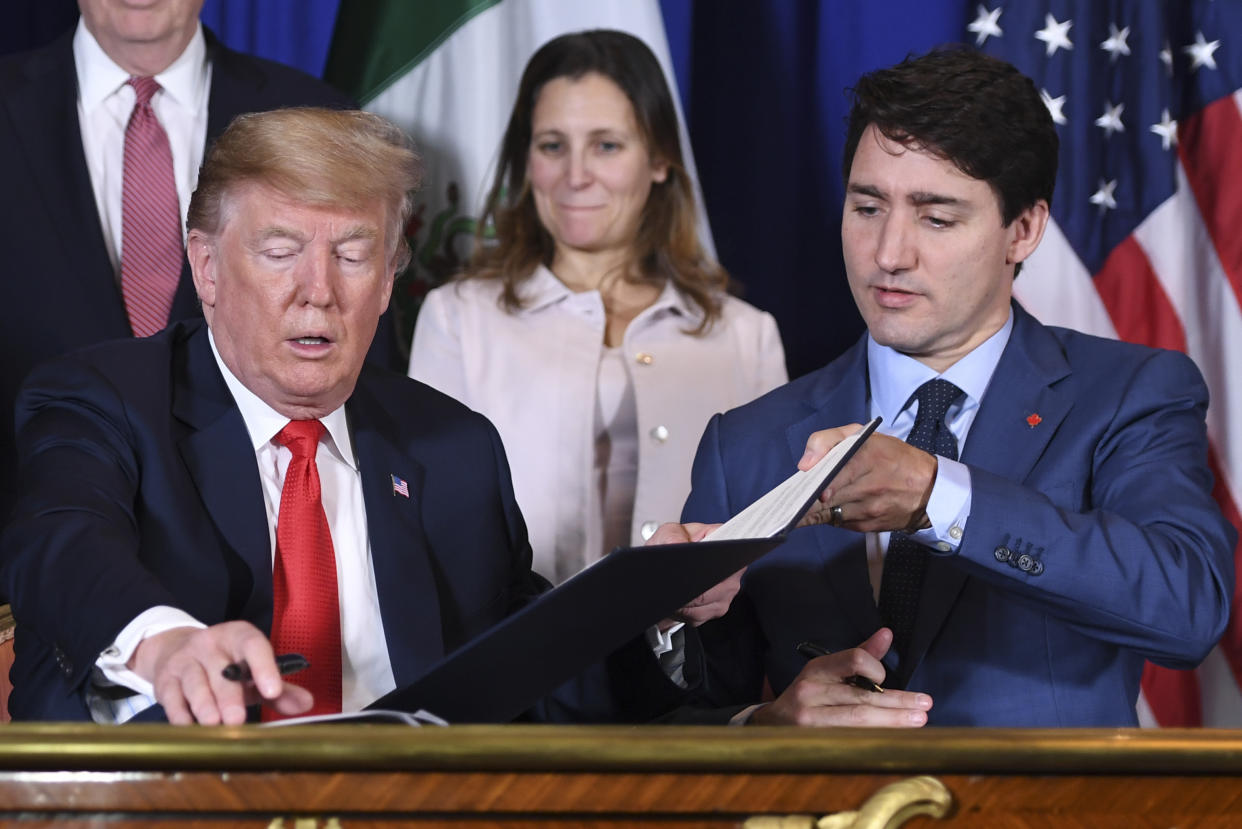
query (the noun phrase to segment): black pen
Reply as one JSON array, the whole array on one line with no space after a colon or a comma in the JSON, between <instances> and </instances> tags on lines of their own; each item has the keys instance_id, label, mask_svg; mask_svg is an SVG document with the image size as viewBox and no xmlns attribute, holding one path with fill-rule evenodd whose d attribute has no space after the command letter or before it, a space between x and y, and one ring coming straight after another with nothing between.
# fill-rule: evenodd
<instances>
[{"instance_id":1,"label":"black pen","mask_svg":"<svg viewBox=\"0 0 1242 829\"><path fill-rule=\"evenodd\" d=\"M842 682L851 686L877 693L883 693L884 689L873 681L860 675L855 674L843 678ZM802 641L796 647L797 652L809 660L817 657L829 655L829 651L821 646L808 641Z\"/></svg>"},{"instance_id":2,"label":"black pen","mask_svg":"<svg viewBox=\"0 0 1242 829\"><path fill-rule=\"evenodd\" d=\"M309 667L309 662L302 654L292 653L278 655L274 658L279 672L283 677L305 669ZM252 678L248 664L244 662L230 663L222 670L222 674L225 679L232 681L247 681Z\"/></svg>"}]
</instances>

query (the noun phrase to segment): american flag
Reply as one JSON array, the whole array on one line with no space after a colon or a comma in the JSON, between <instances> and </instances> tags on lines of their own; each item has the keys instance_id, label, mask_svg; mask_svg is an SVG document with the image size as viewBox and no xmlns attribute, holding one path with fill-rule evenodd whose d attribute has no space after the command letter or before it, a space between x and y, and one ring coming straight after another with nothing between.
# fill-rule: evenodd
<instances>
[{"instance_id":1,"label":"american flag","mask_svg":"<svg viewBox=\"0 0 1242 829\"><path fill-rule=\"evenodd\" d=\"M408 482L394 474L390 474L394 496L400 495L408 499L410 497L409 493Z\"/></svg>"},{"instance_id":2,"label":"american flag","mask_svg":"<svg viewBox=\"0 0 1242 829\"><path fill-rule=\"evenodd\" d=\"M1041 245L1014 285L1022 304L1044 322L1188 353L1202 370L1212 394L1208 424L1216 497L1233 525L1242 528L1242 192L1242 5L1238 0L1013 0L972 4L967 39L986 52L1010 61L1036 82L1063 142L1050 226ZM1235 586L1234 616L1220 645L1197 672L1176 672L1149 665L1143 679L1142 720L1163 726L1242 725L1242 610Z\"/></svg>"}]
</instances>

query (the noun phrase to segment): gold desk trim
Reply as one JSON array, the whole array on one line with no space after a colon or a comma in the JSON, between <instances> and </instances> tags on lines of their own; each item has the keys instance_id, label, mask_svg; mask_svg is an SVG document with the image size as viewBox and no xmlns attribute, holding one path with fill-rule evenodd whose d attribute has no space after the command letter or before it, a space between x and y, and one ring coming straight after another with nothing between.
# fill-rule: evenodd
<instances>
[{"instance_id":1,"label":"gold desk trim","mask_svg":"<svg viewBox=\"0 0 1242 829\"><path fill-rule=\"evenodd\" d=\"M839 772L844 773L1035 774L1242 775L1242 730L1180 729L1087 729L1073 730L945 728L904 731L873 729L816 729L684 726L555 726L539 725L408 727L393 725L322 725L264 728L255 726L178 728L162 725L20 724L0 725L0 771L185 770L259 770L618 771Z\"/></svg>"},{"instance_id":2,"label":"gold desk trim","mask_svg":"<svg viewBox=\"0 0 1242 829\"><path fill-rule=\"evenodd\" d=\"M945 785L933 776L919 776L891 783L873 794L860 808L827 815L817 820L810 816L796 815L785 816L767 815L752 817L743 822L743 829L897 829L913 818L923 816L940 819L948 815L953 806L953 797Z\"/></svg>"}]
</instances>

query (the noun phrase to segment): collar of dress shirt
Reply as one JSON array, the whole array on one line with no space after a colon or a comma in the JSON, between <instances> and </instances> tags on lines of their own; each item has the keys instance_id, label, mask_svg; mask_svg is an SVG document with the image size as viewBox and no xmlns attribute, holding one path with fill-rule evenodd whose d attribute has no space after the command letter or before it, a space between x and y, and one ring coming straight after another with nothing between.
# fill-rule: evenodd
<instances>
[{"instance_id":1,"label":"collar of dress shirt","mask_svg":"<svg viewBox=\"0 0 1242 829\"><path fill-rule=\"evenodd\" d=\"M73 50L80 101L84 111L88 112L122 88L130 75L107 55L80 19L73 40ZM167 96L189 112L199 112L204 96L208 94L209 77L206 46L201 23L184 51L169 67L155 77Z\"/></svg>"},{"instance_id":2,"label":"collar of dress shirt","mask_svg":"<svg viewBox=\"0 0 1242 829\"><path fill-rule=\"evenodd\" d=\"M576 295L545 266L541 265L519 286L519 293L525 303L518 313L531 313ZM643 311L639 316L647 316L665 310L670 310L687 317L696 325L702 316L702 311L684 298L671 281L667 281L660 295L653 304Z\"/></svg>"},{"instance_id":3,"label":"collar of dress shirt","mask_svg":"<svg viewBox=\"0 0 1242 829\"><path fill-rule=\"evenodd\" d=\"M210 329L208 335L212 353L227 385L240 411L251 439L253 448L257 452L270 443L281 429L290 422L289 418L277 412L251 391L233 374L220 357ZM343 405L320 419L327 431L330 440L328 444L330 450L343 462L357 472L357 465L352 446L345 410Z\"/></svg>"},{"instance_id":4,"label":"collar of dress shirt","mask_svg":"<svg viewBox=\"0 0 1242 829\"><path fill-rule=\"evenodd\" d=\"M994 334L941 374L915 359L886 346L880 345L868 336L867 342L869 387L872 399L872 412L883 417L886 424L893 424L916 390L926 381L939 377L951 381L977 404L981 401L1012 332L1014 317L1011 309L1006 323Z\"/></svg>"}]
</instances>

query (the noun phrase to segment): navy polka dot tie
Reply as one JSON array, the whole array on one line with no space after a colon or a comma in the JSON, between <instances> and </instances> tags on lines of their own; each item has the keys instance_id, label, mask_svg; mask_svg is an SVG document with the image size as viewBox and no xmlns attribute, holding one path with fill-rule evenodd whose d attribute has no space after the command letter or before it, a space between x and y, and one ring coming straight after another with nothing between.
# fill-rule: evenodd
<instances>
[{"instance_id":1,"label":"navy polka dot tie","mask_svg":"<svg viewBox=\"0 0 1242 829\"><path fill-rule=\"evenodd\" d=\"M882 623L894 630L893 648L900 661L905 661L916 618L928 553L927 548L901 532L892 532L884 560L878 606ZM907 444L956 461L958 455L957 440L945 422L946 411L963 394L957 386L943 379L934 379L920 386L907 404L917 399L918 405L914 425L907 439Z\"/></svg>"}]
</instances>

